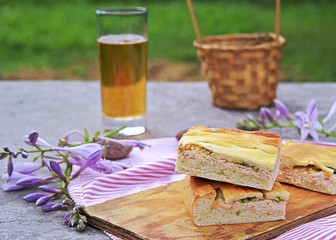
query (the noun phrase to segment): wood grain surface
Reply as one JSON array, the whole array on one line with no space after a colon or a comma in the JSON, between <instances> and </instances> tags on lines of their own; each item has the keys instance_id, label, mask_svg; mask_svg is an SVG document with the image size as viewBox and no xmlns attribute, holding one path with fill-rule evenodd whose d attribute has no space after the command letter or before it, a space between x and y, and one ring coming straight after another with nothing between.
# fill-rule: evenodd
<instances>
[{"instance_id":1,"label":"wood grain surface","mask_svg":"<svg viewBox=\"0 0 336 240\"><path fill-rule=\"evenodd\" d=\"M327 216L336 212L336 197L307 190L288 185L283 184L290 194L290 198L287 204L287 210L286 219L281 221L212 226L198 227L194 225L185 208L181 194L181 181L157 188L112 200L85 208L89 224L123 238L132 239L269 239L300 225L322 217Z\"/></svg>"}]
</instances>

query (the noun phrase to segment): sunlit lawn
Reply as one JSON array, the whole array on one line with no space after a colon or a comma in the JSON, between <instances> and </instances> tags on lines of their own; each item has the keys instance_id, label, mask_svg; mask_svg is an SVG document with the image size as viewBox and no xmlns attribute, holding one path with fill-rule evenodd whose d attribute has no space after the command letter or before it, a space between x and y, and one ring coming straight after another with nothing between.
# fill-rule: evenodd
<instances>
[{"instance_id":1,"label":"sunlit lawn","mask_svg":"<svg viewBox=\"0 0 336 240\"><path fill-rule=\"evenodd\" d=\"M192 45L195 36L186 3L182 0L160 0L126 1L62 0L54 1L23 0L19 1L0 1L0 77L5 78L11 73L18 71L35 71L52 70L65 73L61 76L66 79L69 71L78 78L89 78L93 68L97 63L96 35L95 26L95 8L117 5L142 5L149 9L148 21L149 25L149 54L150 60L161 59L174 62L197 63L196 51ZM283 50L282 68L286 81L335 81L336 71L335 65L336 41L336 1L292 0L282 1L282 15L281 30L288 43ZM202 35L220 35L229 33L274 32L274 1L268 0L194 0L194 6Z\"/></svg>"}]
</instances>

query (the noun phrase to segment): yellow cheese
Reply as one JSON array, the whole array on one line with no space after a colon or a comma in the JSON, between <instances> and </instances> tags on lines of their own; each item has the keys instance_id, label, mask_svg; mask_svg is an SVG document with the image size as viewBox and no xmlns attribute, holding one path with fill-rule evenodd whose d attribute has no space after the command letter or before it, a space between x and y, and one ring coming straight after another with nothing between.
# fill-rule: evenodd
<instances>
[{"instance_id":1,"label":"yellow cheese","mask_svg":"<svg viewBox=\"0 0 336 240\"><path fill-rule=\"evenodd\" d=\"M249 198L256 198L256 200L262 199L263 198L263 194L260 190L246 187L239 186L227 183L222 183L218 185L224 197L226 203L228 204L232 204L233 202Z\"/></svg>"},{"instance_id":2,"label":"yellow cheese","mask_svg":"<svg viewBox=\"0 0 336 240\"><path fill-rule=\"evenodd\" d=\"M328 174L333 174L333 169L336 169L336 147L322 145L318 145L311 143L307 143L288 141L283 145L281 158L284 163L288 166L304 166L313 165L320 169Z\"/></svg>"},{"instance_id":3,"label":"yellow cheese","mask_svg":"<svg viewBox=\"0 0 336 240\"><path fill-rule=\"evenodd\" d=\"M275 182L273 187L271 191L264 190L260 190L264 195L266 199L277 200L282 200L287 201L289 198L289 194L279 182Z\"/></svg>"},{"instance_id":4,"label":"yellow cheese","mask_svg":"<svg viewBox=\"0 0 336 240\"><path fill-rule=\"evenodd\" d=\"M281 147L281 139L278 135L258 132L251 132L233 129L224 128L224 129L207 128L203 127L193 127L180 139L179 146L190 144L198 145L220 155L221 157L230 162L241 164L249 166L254 166L259 169L264 169L273 170L279 154L279 150Z\"/></svg>"}]
</instances>

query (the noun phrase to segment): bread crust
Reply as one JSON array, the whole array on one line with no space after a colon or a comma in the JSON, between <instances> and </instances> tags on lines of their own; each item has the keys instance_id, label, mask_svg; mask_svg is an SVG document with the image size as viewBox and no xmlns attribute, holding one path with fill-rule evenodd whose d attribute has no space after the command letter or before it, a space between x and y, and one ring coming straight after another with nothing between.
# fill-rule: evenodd
<instances>
[{"instance_id":1,"label":"bread crust","mask_svg":"<svg viewBox=\"0 0 336 240\"><path fill-rule=\"evenodd\" d=\"M200 226L243 223L252 222L260 222L281 220L285 218L286 208L286 203L289 197L288 192L278 183L275 184L275 189L271 191L258 190L210 180L197 177L192 177L188 176L184 181L184 185L182 192L185 205L195 225ZM230 195L234 198L235 195L241 195L234 202L225 197ZM246 196L247 191L251 193L250 198Z\"/></svg>"}]
</instances>

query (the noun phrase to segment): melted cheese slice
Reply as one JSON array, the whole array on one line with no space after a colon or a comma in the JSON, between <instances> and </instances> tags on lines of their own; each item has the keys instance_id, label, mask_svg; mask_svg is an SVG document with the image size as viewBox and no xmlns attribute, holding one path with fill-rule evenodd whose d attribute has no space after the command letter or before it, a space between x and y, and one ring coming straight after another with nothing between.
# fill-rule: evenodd
<instances>
[{"instance_id":1,"label":"melted cheese slice","mask_svg":"<svg viewBox=\"0 0 336 240\"><path fill-rule=\"evenodd\" d=\"M259 132L254 132L225 128L218 129L214 128L198 127L193 127L188 130L179 141L179 147L189 144L194 144L202 147L220 155L221 157L230 162L251 166L261 169L274 170L278 157L281 146L281 137L275 134Z\"/></svg>"},{"instance_id":2,"label":"melted cheese slice","mask_svg":"<svg viewBox=\"0 0 336 240\"><path fill-rule=\"evenodd\" d=\"M313 165L320 169L329 175L333 174L334 169L336 169L336 147L315 144L311 143L307 143L288 141L283 146L281 158L281 162L290 167L299 166L304 166Z\"/></svg>"}]
</instances>

